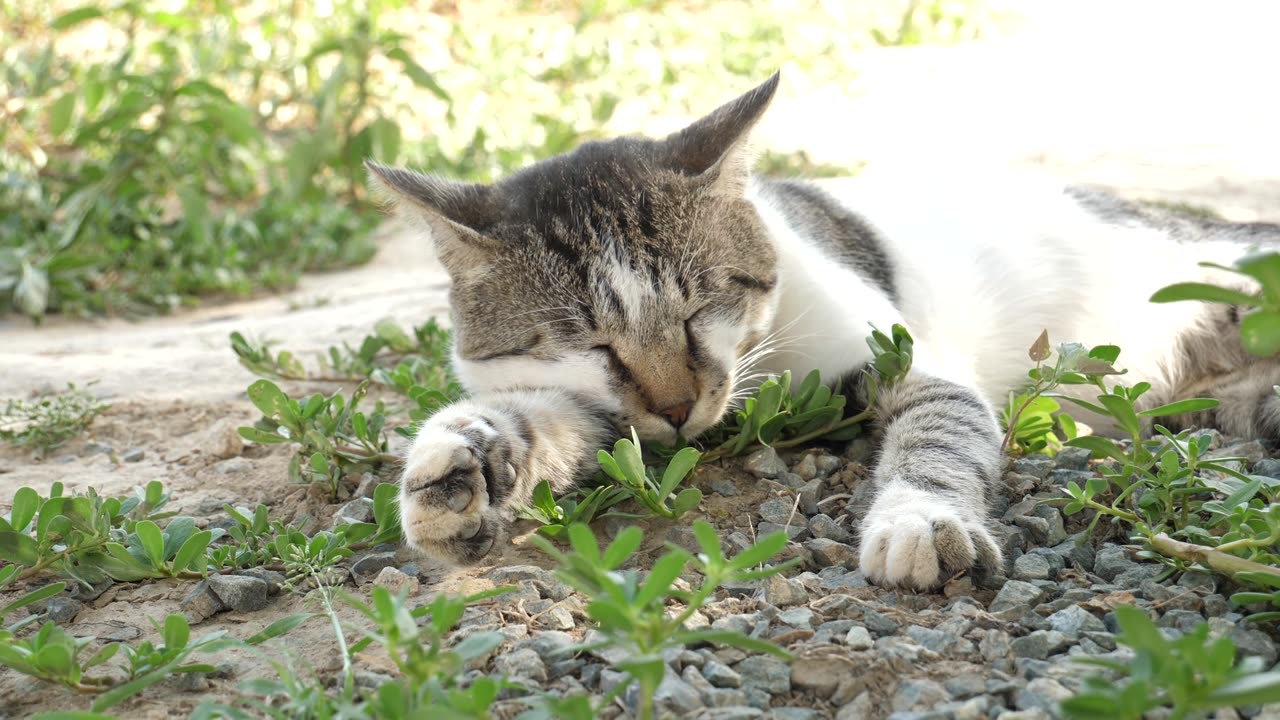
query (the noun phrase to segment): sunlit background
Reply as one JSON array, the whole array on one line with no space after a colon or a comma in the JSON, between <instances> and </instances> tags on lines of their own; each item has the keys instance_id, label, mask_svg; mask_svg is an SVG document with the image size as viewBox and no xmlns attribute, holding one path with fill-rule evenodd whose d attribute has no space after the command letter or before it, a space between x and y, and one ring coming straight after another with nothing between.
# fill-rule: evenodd
<instances>
[{"instance_id":1,"label":"sunlit background","mask_svg":"<svg viewBox=\"0 0 1280 720\"><path fill-rule=\"evenodd\" d=\"M856 171L866 163L898 163L927 172L932 161L1033 164L1154 199L1205 206L1242 220L1276 215L1280 188L1274 77L1280 54L1267 36L1280 13L1265 2L1186 3L917 0L726 2L396 2L90 1L3 0L0 31L0 310L38 318L47 313L143 315L213 298L289 288L302 272L361 264L376 250L367 235L381 216L367 199L362 159L370 157L461 178L487 180L591 138L630 132L664 133L782 69L783 90L759 133L764 172L831 176Z\"/></svg>"}]
</instances>

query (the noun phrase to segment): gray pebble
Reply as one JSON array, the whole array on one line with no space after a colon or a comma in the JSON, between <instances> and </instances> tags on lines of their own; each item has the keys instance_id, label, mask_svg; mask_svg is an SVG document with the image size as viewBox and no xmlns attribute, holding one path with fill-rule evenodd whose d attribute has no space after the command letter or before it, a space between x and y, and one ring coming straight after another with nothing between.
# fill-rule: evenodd
<instances>
[{"instance_id":1,"label":"gray pebble","mask_svg":"<svg viewBox=\"0 0 1280 720\"><path fill-rule=\"evenodd\" d=\"M863 623L867 629L876 635L881 637L896 634L900 627L898 623L875 610L868 609L863 612Z\"/></svg>"},{"instance_id":2,"label":"gray pebble","mask_svg":"<svg viewBox=\"0 0 1280 720\"><path fill-rule=\"evenodd\" d=\"M337 510L334 516L335 525L358 523L372 523L374 519L374 510L372 498L358 498L347 503Z\"/></svg>"},{"instance_id":3,"label":"gray pebble","mask_svg":"<svg viewBox=\"0 0 1280 720\"><path fill-rule=\"evenodd\" d=\"M1094 573L1106 580L1113 581L1121 574L1133 569L1137 566L1130 557L1128 550L1121 546L1112 544L1106 544L1097 552L1094 567Z\"/></svg>"},{"instance_id":4,"label":"gray pebble","mask_svg":"<svg viewBox=\"0 0 1280 720\"><path fill-rule=\"evenodd\" d=\"M759 514L763 521L779 525L803 523L804 519L796 509L794 499L788 498L775 497L766 500L760 505Z\"/></svg>"},{"instance_id":5,"label":"gray pebble","mask_svg":"<svg viewBox=\"0 0 1280 720\"><path fill-rule=\"evenodd\" d=\"M1027 553L1017 558L1014 563L1012 577L1019 580L1025 580L1048 579L1051 574L1051 568L1047 559L1040 555Z\"/></svg>"},{"instance_id":6,"label":"gray pebble","mask_svg":"<svg viewBox=\"0 0 1280 720\"><path fill-rule=\"evenodd\" d=\"M845 637L845 644L853 650L866 650L874 647L874 641L868 629L862 626L855 626L851 627Z\"/></svg>"},{"instance_id":7,"label":"gray pebble","mask_svg":"<svg viewBox=\"0 0 1280 720\"><path fill-rule=\"evenodd\" d=\"M1001 612L1006 610L1028 608L1033 607L1041 601L1045 592L1035 585L1024 581L1016 580L1010 580L1004 584L992 602L989 608L990 612Z\"/></svg>"},{"instance_id":8,"label":"gray pebble","mask_svg":"<svg viewBox=\"0 0 1280 720\"><path fill-rule=\"evenodd\" d=\"M529 679L539 683L545 683L548 678L547 668L541 657L533 650L528 647L496 655L494 662L494 668L501 674Z\"/></svg>"},{"instance_id":9,"label":"gray pebble","mask_svg":"<svg viewBox=\"0 0 1280 720\"><path fill-rule=\"evenodd\" d=\"M891 700L891 706L894 711L905 711L921 709L928 709L936 705L951 699L950 695L942 685L934 681L925 679L912 679L900 682Z\"/></svg>"},{"instance_id":10,"label":"gray pebble","mask_svg":"<svg viewBox=\"0 0 1280 720\"><path fill-rule=\"evenodd\" d=\"M1071 447L1066 447L1057 453L1055 460L1055 465L1059 469L1083 471L1088 469L1088 463L1092 456L1091 452L1085 448Z\"/></svg>"},{"instance_id":11,"label":"gray pebble","mask_svg":"<svg viewBox=\"0 0 1280 720\"><path fill-rule=\"evenodd\" d=\"M800 583L779 575L773 575L763 581L764 599L770 604L780 608L807 603L809 599L808 593Z\"/></svg>"},{"instance_id":12,"label":"gray pebble","mask_svg":"<svg viewBox=\"0 0 1280 720\"><path fill-rule=\"evenodd\" d=\"M1078 605L1072 605L1050 615L1047 619L1053 629L1068 636L1077 637L1086 632L1105 632L1106 628L1102 620Z\"/></svg>"},{"instance_id":13,"label":"gray pebble","mask_svg":"<svg viewBox=\"0 0 1280 720\"><path fill-rule=\"evenodd\" d=\"M742 676L730 667L714 659L710 659L704 665L701 672L702 676L711 684L719 688L739 688L742 684Z\"/></svg>"},{"instance_id":14,"label":"gray pebble","mask_svg":"<svg viewBox=\"0 0 1280 720\"><path fill-rule=\"evenodd\" d=\"M727 497L731 497L739 495L739 491L736 485L732 482L723 478L717 478L707 483L707 487L717 494Z\"/></svg>"},{"instance_id":15,"label":"gray pebble","mask_svg":"<svg viewBox=\"0 0 1280 720\"><path fill-rule=\"evenodd\" d=\"M1011 648L1016 657L1042 660L1065 649L1071 644L1070 640L1064 633L1052 630L1048 631L1037 630L1024 637L1018 638L1012 641Z\"/></svg>"},{"instance_id":16,"label":"gray pebble","mask_svg":"<svg viewBox=\"0 0 1280 720\"><path fill-rule=\"evenodd\" d=\"M1035 454L1016 459L1012 464L1012 470L1017 473L1034 476L1041 479L1045 478L1054 465L1053 459L1045 455Z\"/></svg>"},{"instance_id":17,"label":"gray pebble","mask_svg":"<svg viewBox=\"0 0 1280 720\"><path fill-rule=\"evenodd\" d=\"M843 464L840 458L829 455L821 455L816 457L815 463L818 473L818 477L827 477L839 470Z\"/></svg>"},{"instance_id":18,"label":"gray pebble","mask_svg":"<svg viewBox=\"0 0 1280 720\"><path fill-rule=\"evenodd\" d=\"M1272 478L1280 479L1280 460L1268 458L1265 458L1255 463L1252 468L1253 474L1260 475Z\"/></svg>"},{"instance_id":19,"label":"gray pebble","mask_svg":"<svg viewBox=\"0 0 1280 720\"><path fill-rule=\"evenodd\" d=\"M212 616L226 607L211 588L209 582L205 580L196 584L190 592L180 601L179 606L189 623L196 624Z\"/></svg>"},{"instance_id":20,"label":"gray pebble","mask_svg":"<svg viewBox=\"0 0 1280 720\"><path fill-rule=\"evenodd\" d=\"M1094 473L1086 470L1060 469L1055 469L1049 475L1047 479L1053 484L1064 488L1073 482L1079 486L1083 487L1088 481L1094 477Z\"/></svg>"},{"instance_id":21,"label":"gray pebble","mask_svg":"<svg viewBox=\"0 0 1280 720\"><path fill-rule=\"evenodd\" d=\"M241 612L250 612L263 609L269 604L270 588L266 581L259 578L240 575L214 575L209 576L207 581L213 592L226 607Z\"/></svg>"},{"instance_id":22,"label":"gray pebble","mask_svg":"<svg viewBox=\"0 0 1280 720\"><path fill-rule=\"evenodd\" d=\"M357 582L361 584L368 582L378 575L384 568L394 566L396 562L396 552L375 552L363 556L351 566L351 571Z\"/></svg>"},{"instance_id":23,"label":"gray pebble","mask_svg":"<svg viewBox=\"0 0 1280 720\"><path fill-rule=\"evenodd\" d=\"M808 481L814 479L818 473L815 459L812 454L807 454L792 468L792 472L800 476L803 480Z\"/></svg>"},{"instance_id":24,"label":"gray pebble","mask_svg":"<svg viewBox=\"0 0 1280 720\"><path fill-rule=\"evenodd\" d=\"M816 538L824 538L847 544L852 538L850 531L825 514L816 514L809 521L809 532Z\"/></svg>"},{"instance_id":25,"label":"gray pebble","mask_svg":"<svg viewBox=\"0 0 1280 720\"><path fill-rule=\"evenodd\" d=\"M140 448L133 448L126 451L121 457L122 460L127 463L134 463L142 461L145 457L145 451Z\"/></svg>"},{"instance_id":26,"label":"gray pebble","mask_svg":"<svg viewBox=\"0 0 1280 720\"><path fill-rule=\"evenodd\" d=\"M47 620L62 624L70 624L83 608L83 604L76 599L63 595L58 595L48 600L44 605L44 612Z\"/></svg>"},{"instance_id":27,"label":"gray pebble","mask_svg":"<svg viewBox=\"0 0 1280 720\"><path fill-rule=\"evenodd\" d=\"M854 567L858 564L857 557L857 552L854 547L826 538L816 538L806 542L803 546L813 554L814 562L820 567L839 566Z\"/></svg>"},{"instance_id":28,"label":"gray pebble","mask_svg":"<svg viewBox=\"0 0 1280 720\"><path fill-rule=\"evenodd\" d=\"M404 593L410 597L416 595L420 588L420 582L417 577L411 577L394 567L384 567L373 580L375 586L382 587L393 593Z\"/></svg>"},{"instance_id":29,"label":"gray pebble","mask_svg":"<svg viewBox=\"0 0 1280 720\"><path fill-rule=\"evenodd\" d=\"M775 449L767 447L752 453L747 457L743 465L744 470L753 476L759 478L776 479L782 477L787 471L787 466L778 456Z\"/></svg>"},{"instance_id":30,"label":"gray pebble","mask_svg":"<svg viewBox=\"0 0 1280 720\"><path fill-rule=\"evenodd\" d=\"M798 510L806 516L812 516L818 514L819 510L818 503L822 496L823 492L822 479L814 479L805 483L798 491L797 496L799 500Z\"/></svg>"},{"instance_id":31,"label":"gray pebble","mask_svg":"<svg viewBox=\"0 0 1280 720\"><path fill-rule=\"evenodd\" d=\"M735 668L742 678L742 687L759 689L774 695L788 693L791 689L790 668L786 662L770 656L750 656L738 663Z\"/></svg>"},{"instance_id":32,"label":"gray pebble","mask_svg":"<svg viewBox=\"0 0 1280 720\"><path fill-rule=\"evenodd\" d=\"M783 623L792 627L803 629L813 629L815 618L815 613L810 609L806 607L796 607L784 611L778 614L778 620Z\"/></svg>"},{"instance_id":33,"label":"gray pebble","mask_svg":"<svg viewBox=\"0 0 1280 720\"><path fill-rule=\"evenodd\" d=\"M1036 678L1014 692L1014 702L1017 709L1023 710L1036 709L1051 713L1056 713L1060 702L1072 696L1072 693L1055 680L1048 678ZM1003 714L1001 718L1008 718L1010 714Z\"/></svg>"},{"instance_id":34,"label":"gray pebble","mask_svg":"<svg viewBox=\"0 0 1280 720\"><path fill-rule=\"evenodd\" d=\"M808 534L807 525L802 517L797 517L797 522L789 525L785 525L769 522L761 522L757 529L759 535L763 537L778 532L785 532L789 540L797 540L801 539Z\"/></svg>"}]
</instances>

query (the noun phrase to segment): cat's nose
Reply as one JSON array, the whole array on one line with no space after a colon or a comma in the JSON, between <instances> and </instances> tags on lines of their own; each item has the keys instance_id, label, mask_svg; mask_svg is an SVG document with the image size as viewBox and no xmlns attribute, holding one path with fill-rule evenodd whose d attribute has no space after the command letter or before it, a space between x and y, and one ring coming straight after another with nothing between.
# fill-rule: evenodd
<instances>
[{"instance_id":1,"label":"cat's nose","mask_svg":"<svg viewBox=\"0 0 1280 720\"><path fill-rule=\"evenodd\" d=\"M656 413L667 418L677 429L683 425L688 418L691 407L691 403L687 402L680 402L657 410Z\"/></svg>"}]
</instances>

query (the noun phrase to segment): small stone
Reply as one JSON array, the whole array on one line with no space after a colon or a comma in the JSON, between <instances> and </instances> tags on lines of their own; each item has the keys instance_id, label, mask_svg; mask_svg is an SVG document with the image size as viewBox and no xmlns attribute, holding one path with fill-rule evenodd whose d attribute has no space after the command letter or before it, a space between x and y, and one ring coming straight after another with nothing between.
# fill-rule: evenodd
<instances>
[{"instance_id":1,"label":"small stone","mask_svg":"<svg viewBox=\"0 0 1280 720\"><path fill-rule=\"evenodd\" d=\"M861 570L851 572L842 572L837 575L824 579L821 584L822 588L828 590L842 590L864 588L870 586ZM823 570L831 570L829 569L841 570L841 566L834 566Z\"/></svg>"},{"instance_id":2,"label":"small stone","mask_svg":"<svg viewBox=\"0 0 1280 720\"><path fill-rule=\"evenodd\" d=\"M269 594L273 596L278 594L283 587L286 581L285 575L279 572L262 568L248 568L234 572L237 575L251 577L260 579L267 583Z\"/></svg>"},{"instance_id":3,"label":"small stone","mask_svg":"<svg viewBox=\"0 0 1280 720\"><path fill-rule=\"evenodd\" d=\"M1268 668L1276 663L1277 656L1277 645L1266 632L1252 628L1245 628L1237 626L1231 632L1231 636L1236 645L1238 653L1242 656L1253 656L1260 657Z\"/></svg>"},{"instance_id":4,"label":"small stone","mask_svg":"<svg viewBox=\"0 0 1280 720\"><path fill-rule=\"evenodd\" d=\"M815 613L810 609L806 607L798 607L786 610L778 614L778 620L783 623L794 628L805 629L812 629L814 625Z\"/></svg>"},{"instance_id":5,"label":"small stone","mask_svg":"<svg viewBox=\"0 0 1280 720\"><path fill-rule=\"evenodd\" d=\"M351 572L359 584L363 584L374 578L386 567L392 567L396 565L396 552L375 552L363 556L351 566Z\"/></svg>"},{"instance_id":6,"label":"small stone","mask_svg":"<svg viewBox=\"0 0 1280 720\"><path fill-rule=\"evenodd\" d=\"M808 593L800 583L779 575L773 575L763 580L763 588L765 601L776 607L782 608L807 603L809 599Z\"/></svg>"},{"instance_id":7,"label":"small stone","mask_svg":"<svg viewBox=\"0 0 1280 720\"><path fill-rule=\"evenodd\" d=\"M957 642L957 637L936 629L913 625L906 628L906 635L928 650L941 654Z\"/></svg>"},{"instance_id":8,"label":"small stone","mask_svg":"<svg viewBox=\"0 0 1280 720\"><path fill-rule=\"evenodd\" d=\"M1072 563L1088 571L1092 571L1096 557L1095 549L1083 533L1078 533L1052 548L1053 552L1066 563Z\"/></svg>"},{"instance_id":9,"label":"small stone","mask_svg":"<svg viewBox=\"0 0 1280 720\"><path fill-rule=\"evenodd\" d=\"M241 457L233 457L215 464L213 467L214 471L223 475L228 475L241 474L251 470L253 466L251 462Z\"/></svg>"},{"instance_id":10,"label":"small stone","mask_svg":"<svg viewBox=\"0 0 1280 720\"><path fill-rule=\"evenodd\" d=\"M1105 544L1097 553L1094 565L1094 573L1108 581L1113 581L1121 574L1134 568L1138 565L1132 561L1127 550L1120 546L1112 544Z\"/></svg>"},{"instance_id":11,"label":"small stone","mask_svg":"<svg viewBox=\"0 0 1280 720\"><path fill-rule=\"evenodd\" d=\"M811 708L789 707L774 707L770 709L769 717L773 720L819 720L825 716L817 710Z\"/></svg>"},{"instance_id":12,"label":"small stone","mask_svg":"<svg viewBox=\"0 0 1280 720\"><path fill-rule=\"evenodd\" d=\"M943 687L954 697L964 698L982 694L986 692L986 681L983 676L974 674L966 674L946 680Z\"/></svg>"},{"instance_id":13,"label":"small stone","mask_svg":"<svg viewBox=\"0 0 1280 720\"><path fill-rule=\"evenodd\" d=\"M263 609L269 604L270 588L266 581L259 578L241 575L221 575L215 574L209 576L207 582L220 601L228 608L241 612L250 612Z\"/></svg>"},{"instance_id":14,"label":"small stone","mask_svg":"<svg viewBox=\"0 0 1280 720\"><path fill-rule=\"evenodd\" d=\"M1256 464L1267 458L1267 451L1258 440L1252 440L1235 444L1207 454L1208 458L1242 457L1250 464Z\"/></svg>"},{"instance_id":15,"label":"small stone","mask_svg":"<svg viewBox=\"0 0 1280 720\"><path fill-rule=\"evenodd\" d=\"M743 680L740 674L726 665L714 659L710 659L703 666L701 673L705 679L713 685L720 688L740 688Z\"/></svg>"},{"instance_id":16,"label":"small stone","mask_svg":"<svg viewBox=\"0 0 1280 720\"><path fill-rule=\"evenodd\" d=\"M397 594L407 590L407 595L412 596L418 593L420 585L418 578L409 576L394 567L384 567L378 574L374 580L374 586L385 588L389 591Z\"/></svg>"},{"instance_id":17,"label":"small stone","mask_svg":"<svg viewBox=\"0 0 1280 720\"><path fill-rule=\"evenodd\" d=\"M809 532L816 538L823 538L842 543L847 543L853 538L849 530L839 524L829 516L825 514L816 514L809 521Z\"/></svg>"},{"instance_id":18,"label":"small stone","mask_svg":"<svg viewBox=\"0 0 1280 720\"><path fill-rule=\"evenodd\" d=\"M900 627L898 623L875 610L868 609L863 612L863 623L867 629L876 635L882 637L896 634Z\"/></svg>"},{"instance_id":19,"label":"small stone","mask_svg":"<svg viewBox=\"0 0 1280 720\"><path fill-rule=\"evenodd\" d=\"M200 582L180 601L179 606L190 624L196 624L212 616L226 607L210 587L209 582L205 580Z\"/></svg>"},{"instance_id":20,"label":"small stone","mask_svg":"<svg viewBox=\"0 0 1280 720\"><path fill-rule=\"evenodd\" d=\"M815 463L818 477L828 477L840 469L843 464L840 458L829 455L816 456Z\"/></svg>"},{"instance_id":21,"label":"small stone","mask_svg":"<svg viewBox=\"0 0 1280 720\"><path fill-rule=\"evenodd\" d=\"M803 459L792 468L792 472L800 476L803 480L808 481L814 479L817 475L817 469L816 462L812 454L807 454Z\"/></svg>"},{"instance_id":22,"label":"small stone","mask_svg":"<svg viewBox=\"0 0 1280 720\"><path fill-rule=\"evenodd\" d=\"M127 463L134 463L142 461L145 457L145 451L140 448L133 448L126 451L121 457L122 460Z\"/></svg>"},{"instance_id":23,"label":"small stone","mask_svg":"<svg viewBox=\"0 0 1280 720\"><path fill-rule=\"evenodd\" d=\"M82 603L75 599L68 596L58 595L48 600L44 609L46 619L60 624L67 624L71 623L83 607Z\"/></svg>"},{"instance_id":24,"label":"small stone","mask_svg":"<svg viewBox=\"0 0 1280 720\"><path fill-rule=\"evenodd\" d=\"M114 447L108 442L90 441L86 445L84 449L85 454L89 455L104 454L110 455L114 451Z\"/></svg>"},{"instance_id":25,"label":"small stone","mask_svg":"<svg viewBox=\"0 0 1280 720\"><path fill-rule=\"evenodd\" d=\"M989 610L994 613L1012 609L1021 609L1033 607L1041 601L1044 596L1044 591L1030 583L1018 580L1010 580L1004 584L990 605Z\"/></svg>"},{"instance_id":26,"label":"small stone","mask_svg":"<svg viewBox=\"0 0 1280 720\"><path fill-rule=\"evenodd\" d=\"M842 680L850 676L854 671L853 663L846 658L838 656L815 655L795 657L791 665L791 687L796 690L811 692L821 698L830 698L836 690Z\"/></svg>"},{"instance_id":27,"label":"small stone","mask_svg":"<svg viewBox=\"0 0 1280 720\"><path fill-rule=\"evenodd\" d=\"M1064 541L1067 537L1062 513L1058 508L1048 505L1040 504L1033 510L1033 515L1046 521L1047 527L1045 535L1041 540L1040 545L1056 545Z\"/></svg>"},{"instance_id":28,"label":"small stone","mask_svg":"<svg viewBox=\"0 0 1280 720\"><path fill-rule=\"evenodd\" d=\"M791 673L790 668L786 662L770 656L751 656L739 662L735 668L742 678L742 687L759 689L773 695L784 694L789 692L791 688Z\"/></svg>"},{"instance_id":29,"label":"small stone","mask_svg":"<svg viewBox=\"0 0 1280 720\"><path fill-rule=\"evenodd\" d=\"M707 485L713 492L722 496L731 497L739 495L739 491L736 485L732 482L723 478L717 478L708 482Z\"/></svg>"},{"instance_id":30,"label":"small stone","mask_svg":"<svg viewBox=\"0 0 1280 720\"><path fill-rule=\"evenodd\" d=\"M762 503L759 510L760 517L767 522L782 525L793 524L803 521L795 507L794 501L788 498L781 498L775 497L767 500Z\"/></svg>"},{"instance_id":31,"label":"small stone","mask_svg":"<svg viewBox=\"0 0 1280 720\"><path fill-rule=\"evenodd\" d=\"M698 720L755 720L764 716L763 711L754 707L735 705L709 709L696 716Z\"/></svg>"},{"instance_id":32,"label":"small stone","mask_svg":"<svg viewBox=\"0 0 1280 720\"><path fill-rule=\"evenodd\" d=\"M1057 631L1051 631L1037 630L1026 636L1012 640L1011 648L1015 656L1021 658L1031 658L1037 660L1043 660L1054 654L1063 650L1071 644L1066 635Z\"/></svg>"},{"instance_id":33,"label":"small stone","mask_svg":"<svg viewBox=\"0 0 1280 720\"><path fill-rule=\"evenodd\" d=\"M1072 605L1054 613L1047 618L1050 625L1053 629L1068 636L1077 637L1086 632L1105 632L1106 628L1102 620L1078 605Z\"/></svg>"},{"instance_id":34,"label":"small stone","mask_svg":"<svg viewBox=\"0 0 1280 720\"><path fill-rule=\"evenodd\" d=\"M550 577L550 573L542 568L534 565L512 565L496 567L487 574L488 578L499 584L512 584L524 580L543 580Z\"/></svg>"},{"instance_id":35,"label":"small stone","mask_svg":"<svg viewBox=\"0 0 1280 720\"><path fill-rule=\"evenodd\" d=\"M538 622L540 626L556 630L568 630L573 629L576 625L571 612L563 604L558 604L545 612L538 617Z\"/></svg>"},{"instance_id":36,"label":"small stone","mask_svg":"<svg viewBox=\"0 0 1280 720\"><path fill-rule=\"evenodd\" d=\"M334 515L334 525L358 523L372 523L374 519L374 510L372 498L358 498L343 505Z\"/></svg>"},{"instance_id":37,"label":"small stone","mask_svg":"<svg viewBox=\"0 0 1280 720\"><path fill-rule=\"evenodd\" d=\"M796 522L789 525L785 525L769 522L761 522L757 529L759 536L765 536L777 532L785 532L788 540L795 541L802 539L807 535L808 531L807 525L802 517L798 517Z\"/></svg>"},{"instance_id":38,"label":"small stone","mask_svg":"<svg viewBox=\"0 0 1280 720\"><path fill-rule=\"evenodd\" d=\"M1094 477L1094 473L1089 471L1065 469L1055 469L1049 474L1048 479L1051 483L1066 488L1070 483L1074 483L1082 487L1090 480Z\"/></svg>"},{"instance_id":39,"label":"small stone","mask_svg":"<svg viewBox=\"0 0 1280 720\"><path fill-rule=\"evenodd\" d=\"M776 450L770 447L766 447L749 455L743 465L744 470L755 477L759 478L776 479L782 477L787 471L787 466L778 456Z\"/></svg>"},{"instance_id":40,"label":"small stone","mask_svg":"<svg viewBox=\"0 0 1280 720\"><path fill-rule=\"evenodd\" d=\"M854 650L867 650L874 647L874 641L868 629L862 626L855 625L849 629L844 641L847 646Z\"/></svg>"},{"instance_id":41,"label":"small stone","mask_svg":"<svg viewBox=\"0 0 1280 720\"><path fill-rule=\"evenodd\" d=\"M1045 478L1054 465L1053 459L1045 455L1036 454L1034 455L1028 455L1014 460L1011 469L1015 472L1021 474L1030 475L1041 479Z\"/></svg>"},{"instance_id":42,"label":"small stone","mask_svg":"<svg viewBox=\"0 0 1280 720\"><path fill-rule=\"evenodd\" d=\"M697 690L678 676L675 672L668 668L664 677L655 692L654 699L656 705L681 717L686 716L702 708L703 704L700 695ZM634 687L638 697L638 685Z\"/></svg>"},{"instance_id":43,"label":"small stone","mask_svg":"<svg viewBox=\"0 0 1280 720\"><path fill-rule=\"evenodd\" d=\"M1059 705L1062 701L1072 696L1072 693L1056 680L1041 677L1031 680L1023 687L1017 689L1014 694L1014 703L1017 709L1023 710L1036 709L1051 713L1057 713ZM1009 718L1008 713L1001 718Z\"/></svg>"},{"instance_id":44,"label":"small stone","mask_svg":"<svg viewBox=\"0 0 1280 720\"><path fill-rule=\"evenodd\" d=\"M1260 475L1276 479L1280 479L1280 460L1268 458L1265 458L1255 463L1252 468L1253 474Z\"/></svg>"},{"instance_id":45,"label":"small stone","mask_svg":"<svg viewBox=\"0 0 1280 720\"><path fill-rule=\"evenodd\" d=\"M1043 557L1036 554L1024 554L1016 559L1013 566L1013 578L1020 580L1040 580L1049 579L1051 572L1050 563Z\"/></svg>"},{"instance_id":46,"label":"small stone","mask_svg":"<svg viewBox=\"0 0 1280 720\"><path fill-rule=\"evenodd\" d=\"M539 683L544 683L548 680L547 668L541 657L533 650L528 647L497 655L494 661L494 667L498 672L506 675L529 679Z\"/></svg>"},{"instance_id":47,"label":"small stone","mask_svg":"<svg viewBox=\"0 0 1280 720\"><path fill-rule=\"evenodd\" d=\"M874 712L874 701L869 691L863 691L849 703L840 708L836 715L836 720L873 720L876 716Z\"/></svg>"},{"instance_id":48,"label":"small stone","mask_svg":"<svg viewBox=\"0 0 1280 720\"><path fill-rule=\"evenodd\" d=\"M1092 456L1092 452L1084 448L1076 447L1066 447L1057 453L1055 460L1055 464L1058 469L1075 470L1080 471L1087 470L1089 461Z\"/></svg>"},{"instance_id":49,"label":"small stone","mask_svg":"<svg viewBox=\"0 0 1280 720\"><path fill-rule=\"evenodd\" d=\"M808 541L803 546L813 554L814 561L819 567L840 566L848 568L857 567L858 562L856 549L849 545L826 538L815 538Z\"/></svg>"},{"instance_id":50,"label":"small stone","mask_svg":"<svg viewBox=\"0 0 1280 720\"><path fill-rule=\"evenodd\" d=\"M951 699L950 695L942 685L934 681L925 679L914 679L900 682L891 700L891 706L894 711L905 711L931 708L936 705Z\"/></svg>"}]
</instances>

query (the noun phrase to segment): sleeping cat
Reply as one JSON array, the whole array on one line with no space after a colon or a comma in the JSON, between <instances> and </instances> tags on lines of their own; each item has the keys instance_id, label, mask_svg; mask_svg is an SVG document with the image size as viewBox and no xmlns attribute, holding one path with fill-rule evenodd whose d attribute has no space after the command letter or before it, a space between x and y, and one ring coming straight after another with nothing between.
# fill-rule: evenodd
<instances>
[{"instance_id":1,"label":"sleeping cat","mask_svg":"<svg viewBox=\"0 0 1280 720\"><path fill-rule=\"evenodd\" d=\"M369 163L370 171L405 214L424 223L452 280L453 366L470 396L438 412L421 428L405 459L399 502L407 541L430 554L462 562L475 562L494 551L514 504L527 503L533 486L544 478L559 492L594 472L596 451L633 427L641 438L670 444L680 435L692 439L718 422L736 397L767 373L820 371L823 378L855 377L871 357L864 339L871 328L903 323L915 337L915 364L907 380L877 399L879 454L873 473L874 497L860 528L860 567L874 583L926 591L976 564L999 570L1002 552L988 525L989 500L1001 489L1001 434L992 408L1026 380L1026 347L1046 328L1057 339L1122 346L1130 383L1150 381L1149 405L1206 393L1224 400L1217 413L1181 421L1210 422L1233 434L1275 436L1280 429L1280 403L1269 388L1280 379L1280 365L1247 358L1238 341L1238 309L1226 306L1149 304L1152 291L1177 280L1230 280L1196 265L1201 260L1233 261L1252 241L1280 239L1280 228L1168 217L1095 191L1014 180L933 177L919 167L898 178L866 175L825 185L752 177L748 134L771 102L780 78L771 79L665 139L622 138L585 144L572 152L534 164L492 185L466 184Z\"/></svg>"}]
</instances>

